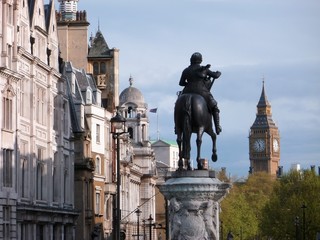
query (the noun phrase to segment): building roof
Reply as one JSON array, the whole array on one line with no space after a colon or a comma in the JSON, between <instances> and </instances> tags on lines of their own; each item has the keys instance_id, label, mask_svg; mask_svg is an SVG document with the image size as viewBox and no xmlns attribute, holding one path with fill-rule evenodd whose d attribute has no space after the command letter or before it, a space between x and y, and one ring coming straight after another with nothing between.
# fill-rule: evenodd
<instances>
[{"instance_id":1,"label":"building roof","mask_svg":"<svg viewBox=\"0 0 320 240\"><path fill-rule=\"evenodd\" d=\"M265 93L264 83L263 81L263 85L261 94L257 107L263 107L270 106L270 104L267 99L267 97Z\"/></svg>"},{"instance_id":2,"label":"building roof","mask_svg":"<svg viewBox=\"0 0 320 240\"><path fill-rule=\"evenodd\" d=\"M120 106L126 103L133 103L137 105L139 107L145 107L146 105L144 98L140 90L132 86L133 80L134 79L130 76L129 80L130 86L122 91L119 97Z\"/></svg>"},{"instance_id":3,"label":"building roof","mask_svg":"<svg viewBox=\"0 0 320 240\"><path fill-rule=\"evenodd\" d=\"M111 55L110 47L109 49L107 42L105 40L103 35L100 30L98 30L95 36L91 38L91 47L89 47L88 58L109 58L113 57Z\"/></svg>"},{"instance_id":4,"label":"building roof","mask_svg":"<svg viewBox=\"0 0 320 240\"><path fill-rule=\"evenodd\" d=\"M257 105L258 112L256 116L256 118L251 128L253 129L256 128L277 128L272 118L271 111L271 106L267 99L266 92L265 94L264 81L263 84L261 95L259 101ZM260 111L264 113L259 113L259 109L265 109L264 111ZM270 109L270 113L268 114L266 110L267 108Z\"/></svg>"},{"instance_id":5,"label":"building roof","mask_svg":"<svg viewBox=\"0 0 320 240\"><path fill-rule=\"evenodd\" d=\"M177 143L175 142L177 141L169 140L165 140L161 139L163 140L159 140L153 141L151 142L152 146L161 145L173 146L178 147Z\"/></svg>"}]
</instances>

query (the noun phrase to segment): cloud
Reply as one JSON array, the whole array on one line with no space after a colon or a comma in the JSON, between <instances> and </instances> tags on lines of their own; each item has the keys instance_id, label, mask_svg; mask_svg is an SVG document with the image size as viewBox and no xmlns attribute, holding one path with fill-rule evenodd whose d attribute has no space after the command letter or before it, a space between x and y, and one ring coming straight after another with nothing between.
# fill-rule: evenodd
<instances>
[{"instance_id":1,"label":"cloud","mask_svg":"<svg viewBox=\"0 0 320 240\"><path fill-rule=\"evenodd\" d=\"M144 0L134 1L97 0L93 1L79 1L78 10L85 9L91 23L89 33L97 30L98 21L109 47L116 47L120 49L120 91L129 86L128 80L131 74L134 79L134 86L141 90L150 108L158 107L158 116L149 114L150 122L150 136L156 138L157 124L160 131L160 136L166 139L174 140L173 123L173 108L177 91L182 90L178 85L181 72L189 63L192 52L199 51L203 54L204 64L212 63L212 70L220 70L223 74L214 84L212 91L221 110L222 133L218 138L218 148L220 160L211 166L228 168L232 174L247 175L249 165L248 144L248 132L255 118L256 108L261 93L263 77L265 82L266 93L272 107L273 119L279 127L281 136L281 163L287 168L293 162L302 162L307 166L312 163L319 163L320 130L319 126L320 82L320 47L318 43L320 38L319 16L320 1L278 0L263 1L243 0L236 1L202 0L174 1L164 0L156 3ZM210 141L204 136L203 155L210 156Z\"/></svg>"}]
</instances>

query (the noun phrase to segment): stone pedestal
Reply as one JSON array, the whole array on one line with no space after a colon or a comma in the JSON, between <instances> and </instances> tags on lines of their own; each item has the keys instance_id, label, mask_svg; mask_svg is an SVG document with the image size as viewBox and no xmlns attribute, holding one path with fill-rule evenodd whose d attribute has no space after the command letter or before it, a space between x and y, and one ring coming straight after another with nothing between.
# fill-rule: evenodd
<instances>
[{"instance_id":1,"label":"stone pedestal","mask_svg":"<svg viewBox=\"0 0 320 240\"><path fill-rule=\"evenodd\" d=\"M167 225L167 229L170 235L169 239L174 240L219 240L219 218L220 202L227 193L231 185L228 183L224 183L215 177L215 172L206 170L196 170L192 171L182 171L172 172L171 176L166 181L160 188L161 192L169 202L168 210L169 212L169 228Z\"/></svg>"}]
</instances>

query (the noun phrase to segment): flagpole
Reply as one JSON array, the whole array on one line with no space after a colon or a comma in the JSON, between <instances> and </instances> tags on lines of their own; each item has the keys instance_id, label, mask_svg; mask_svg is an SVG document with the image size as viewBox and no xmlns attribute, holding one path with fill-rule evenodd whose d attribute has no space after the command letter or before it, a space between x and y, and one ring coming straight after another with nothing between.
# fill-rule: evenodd
<instances>
[{"instance_id":1,"label":"flagpole","mask_svg":"<svg viewBox=\"0 0 320 240\"><path fill-rule=\"evenodd\" d=\"M154 113L156 113L157 119L157 140L161 139L160 138L159 133L159 126L158 111L157 112L158 108L152 108L154 109L150 109L149 112Z\"/></svg>"},{"instance_id":2,"label":"flagpole","mask_svg":"<svg viewBox=\"0 0 320 240\"><path fill-rule=\"evenodd\" d=\"M159 140L160 139L159 134L159 128L158 115L158 110L156 114L157 114L157 140Z\"/></svg>"}]
</instances>

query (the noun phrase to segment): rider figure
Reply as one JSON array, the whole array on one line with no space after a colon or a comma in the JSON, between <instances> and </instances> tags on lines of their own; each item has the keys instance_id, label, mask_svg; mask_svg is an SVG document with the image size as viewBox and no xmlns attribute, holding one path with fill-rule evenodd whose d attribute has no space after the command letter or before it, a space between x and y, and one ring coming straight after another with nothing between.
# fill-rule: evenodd
<instances>
[{"instance_id":1,"label":"rider figure","mask_svg":"<svg viewBox=\"0 0 320 240\"><path fill-rule=\"evenodd\" d=\"M190 61L191 63L182 73L179 84L180 86L184 86L182 93L195 93L199 94L204 97L207 103L209 108L212 113L215 125L216 133L219 134L222 130L220 124L219 111L216 100L213 97L210 91L212 85L215 79L219 78L222 73L218 71L214 72L209 70L210 64L203 66L200 65L202 61L202 55L197 52L191 55ZM213 78L211 83L210 78Z\"/></svg>"}]
</instances>

